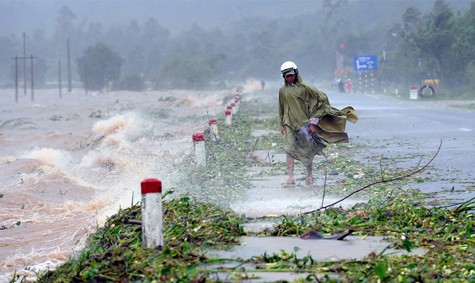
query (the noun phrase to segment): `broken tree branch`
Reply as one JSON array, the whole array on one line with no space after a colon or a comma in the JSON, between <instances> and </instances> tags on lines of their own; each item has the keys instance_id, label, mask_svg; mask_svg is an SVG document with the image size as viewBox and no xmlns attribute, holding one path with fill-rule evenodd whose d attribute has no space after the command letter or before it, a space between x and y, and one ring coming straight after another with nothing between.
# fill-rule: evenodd
<instances>
[{"instance_id":1,"label":"broken tree branch","mask_svg":"<svg viewBox=\"0 0 475 283\"><path fill-rule=\"evenodd\" d=\"M375 185L383 183L388 183L404 179L418 173L422 171L429 166L439 153L442 146L442 139L436 152L433 156L426 164L421 167L417 166L410 172L406 174L396 177L388 179L386 179L382 176L381 180L379 181L374 182L362 187L352 192L346 196L332 203L325 206L323 206L317 209L302 213L305 214L311 214L317 211L320 211L326 209L335 205L349 198L355 194ZM422 157L418 164L419 166L421 163Z\"/></svg>"}]
</instances>

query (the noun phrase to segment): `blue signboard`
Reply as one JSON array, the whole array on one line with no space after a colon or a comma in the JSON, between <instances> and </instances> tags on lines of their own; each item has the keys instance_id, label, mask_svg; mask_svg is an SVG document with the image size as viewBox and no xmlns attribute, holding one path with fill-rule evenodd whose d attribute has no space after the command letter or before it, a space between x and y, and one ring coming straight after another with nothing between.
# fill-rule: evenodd
<instances>
[{"instance_id":1,"label":"blue signboard","mask_svg":"<svg viewBox=\"0 0 475 283\"><path fill-rule=\"evenodd\" d=\"M376 70L378 67L377 55L369 55L367 56L354 56L354 70L357 71Z\"/></svg>"}]
</instances>

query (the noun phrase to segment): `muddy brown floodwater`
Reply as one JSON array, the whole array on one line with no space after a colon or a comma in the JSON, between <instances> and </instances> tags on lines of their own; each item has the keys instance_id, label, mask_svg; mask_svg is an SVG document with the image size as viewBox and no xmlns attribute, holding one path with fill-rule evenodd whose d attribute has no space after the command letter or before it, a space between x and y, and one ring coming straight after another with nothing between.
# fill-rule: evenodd
<instances>
[{"instance_id":1,"label":"muddy brown floodwater","mask_svg":"<svg viewBox=\"0 0 475 283\"><path fill-rule=\"evenodd\" d=\"M178 91L137 93L133 92L85 93L81 91L64 94L60 99L56 90L36 90L34 102L27 96L21 96L18 103L14 102L14 90L1 90L0 100L0 228L0 282L8 282L14 272L29 279L34 279L38 271L57 266L81 249L87 236L121 207L127 207L140 198L140 183L144 178L159 177L169 187L174 182L168 164L191 152L193 146L191 136L196 131L202 131L208 120L207 115L221 114L226 99L235 93L231 90L204 92Z\"/></svg>"}]
</instances>

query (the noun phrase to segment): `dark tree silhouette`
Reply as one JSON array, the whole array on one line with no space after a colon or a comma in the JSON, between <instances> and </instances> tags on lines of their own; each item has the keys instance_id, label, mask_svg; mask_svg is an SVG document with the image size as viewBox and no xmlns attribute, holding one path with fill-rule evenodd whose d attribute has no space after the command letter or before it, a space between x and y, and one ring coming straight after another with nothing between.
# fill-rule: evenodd
<instances>
[{"instance_id":1,"label":"dark tree silhouette","mask_svg":"<svg viewBox=\"0 0 475 283\"><path fill-rule=\"evenodd\" d=\"M96 45L88 47L84 52L84 55L77 60L79 75L84 86L92 90L102 90L109 82L118 81L120 74L120 70L123 60L118 53L103 43L97 43Z\"/></svg>"}]
</instances>

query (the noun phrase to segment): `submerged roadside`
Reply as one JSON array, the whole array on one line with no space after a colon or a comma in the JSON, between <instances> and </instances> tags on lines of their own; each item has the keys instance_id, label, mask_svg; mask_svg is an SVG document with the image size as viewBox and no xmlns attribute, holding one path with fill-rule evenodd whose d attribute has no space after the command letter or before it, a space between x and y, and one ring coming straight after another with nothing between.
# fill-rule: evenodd
<instances>
[{"instance_id":1,"label":"submerged roadside","mask_svg":"<svg viewBox=\"0 0 475 283\"><path fill-rule=\"evenodd\" d=\"M209 161L207 167L195 166L192 156L183 159L183 164L176 164L182 171L181 180L164 195L165 223L164 232L165 246L161 249L142 250L140 227L123 220L130 219L141 219L139 204L120 211L109 219L90 239L83 251L55 270L46 272L38 278L38 282L130 281L233 282L259 282L264 274L272 271L282 275L274 281L291 280L296 282L319 281L325 282L344 281L364 281L369 282L391 280L406 282L442 280L454 281L475 279L472 251L475 247L475 224L473 210L475 204L473 200L442 209L428 194L407 187L408 182L424 182L424 176L410 174L412 168L387 167L383 170L377 166L361 162L356 156L367 151L363 145L341 144L327 148L328 159L316 160L315 168L325 176L313 187L296 187L295 192L317 197L313 206L294 207L295 213L288 213L250 217L244 213L237 213L229 208L234 202L244 202L255 195L248 195L256 179L263 178L273 179L276 186L285 174L285 165L279 155L283 153L280 135L274 132L277 121L272 108L249 96L230 128L220 124L220 144L209 144ZM315 230L323 234L334 234L351 228L354 235L364 238L370 236L383 236L388 242L388 248L409 252L418 248L425 249L425 254L407 254L388 256L387 249L377 252L371 252L361 259L318 260L309 255L299 255L297 249L269 254L258 253L248 258L221 258L209 255L209 248L226 250L240 243L241 236L263 237L268 236L297 238L310 230ZM357 194L362 200L345 207L337 205L320 210L324 190L327 198L342 198L368 185L372 185ZM264 228L253 231L248 227L260 222ZM268 134L256 137L252 131L264 131ZM267 151L263 158L252 154L259 151ZM290 279L289 273L305 275ZM395 182L378 182L396 178ZM408 176L398 180L397 176Z\"/></svg>"}]
</instances>

